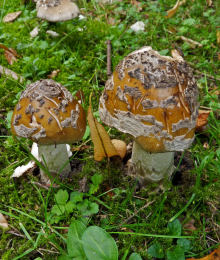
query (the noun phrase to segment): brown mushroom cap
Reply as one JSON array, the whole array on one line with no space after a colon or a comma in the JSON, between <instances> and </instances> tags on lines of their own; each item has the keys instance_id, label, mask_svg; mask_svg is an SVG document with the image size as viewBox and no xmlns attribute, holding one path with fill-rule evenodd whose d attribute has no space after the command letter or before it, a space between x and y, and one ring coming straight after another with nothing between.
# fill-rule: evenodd
<instances>
[{"instance_id":1,"label":"brown mushroom cap","mask_svg":"<svg viewBox=\"0 0 220 260\"><path fill-rule=\"evenodd\" d=\"M190 146L194 138L194 133L197 115L198 105L197 101L198 93L197 87L190 68L181 56L174 58L161 55L150 47L144 47L139 50L133 52L123 59L119 64L111 77L107 82L103 93L100 99L100 104L99 111L101 120L109 126L114 127L123 132L131 134L140 145L148 152L157 152L182 151Z\"/></svg>"},{"instance_id":2,"label":"brown mushroom cap","mask_svg":"<svg viewBox=\"0 0 220 260\"><path fill-rule=\"evenodd\" d=\"M40 144L54 144L71 143L80 140L83 136L85 131L86 125L85 113L81 105L76 101L68 90L60 84L50 79L46 79L44 80L40 80L27 86L13 112L11 128L14 135L21 137L26 137Z\"/></svg>"},{"instance_id":3,"label":"brown mushroom cap","mask_svg":"<svg viewBox=\"0 0 220 260\"><path fill-rule=\"evenodd\" d=\"M51 22L65 21L68 20L72 19L78 16L79 14L79 10L76 4L74 3L70 0L37 0L37 6L36 4L37 10L37 17L43 19L45 19Z\"/></svg>"}]
</instances>

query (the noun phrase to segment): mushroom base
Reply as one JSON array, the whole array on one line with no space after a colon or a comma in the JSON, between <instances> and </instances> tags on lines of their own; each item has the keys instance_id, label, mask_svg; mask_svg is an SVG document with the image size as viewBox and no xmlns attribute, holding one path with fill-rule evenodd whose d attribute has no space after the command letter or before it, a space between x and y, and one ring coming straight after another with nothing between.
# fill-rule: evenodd
<instances>
[{"instance_id":1,"label":"mushroom base","mask_svg":"<svg viewBox=\"0 0 220 260\"><path fill-rule=\"evenodd\" d=\"M147 181L154 182L158 182L164 178L169 177L173 172L175 168L174 165L174 152L156 153L151 153L147 152L135 141L134 140L132 151L132 164L134 168L135 175L142 183Z\"/></svg>"},{"instance_id":2,"label":"mushroom base","mask_svg":"<svg viewBox=\"0 0 220 260\"><path fill-rule=\"evenodd\" d=\"M39 147L39 156L41 161L50 174L52 176L48 176L48 174L42 169L40 169L41 178L42 182L47 183L49 183L55 179L59 173L59 176L63 178L68 177L68 176L71 171L68 154L66 146L66 144L58 144L56 145L38 145Z\"/></svg>"}]
</instances>

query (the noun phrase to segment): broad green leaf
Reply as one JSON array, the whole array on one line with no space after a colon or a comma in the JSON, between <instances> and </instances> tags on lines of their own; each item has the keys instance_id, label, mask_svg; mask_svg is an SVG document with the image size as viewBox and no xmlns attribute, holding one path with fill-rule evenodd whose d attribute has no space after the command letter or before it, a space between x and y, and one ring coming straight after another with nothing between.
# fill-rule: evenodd
<instances>
[{"instance_id":1,"label":"broad green leaf","mask_svg":"<svg viewBox=\"0 0 220 260\"><path fill-rule=\"evenodd\" d=\"M48 48L49 46L48 42L41 40L43 41L39 41L38 44L38 46L39 48L44 50Z\"/></svg>"},{"instance_id":2,"label":"broad green leaf","mask_svg":"<svg viewBox=\"0 0 220 260\"><path fill-rule=\"evenodd\" d=\"M170 235L179 236L181 235L182 227L180 221L177 219L175 219L175 220L169 223L168 222L168 227L169 233Z\"/></svg>"},{"instance_id":3,"label":"broad green leaf","mask_svg":"<svg viewBox=\"0 0 220 260\"><path fill-rule=\"evenodd\" d=\"M118 260L118 249L115 241L106 231L99 227L95 226L89 226L83 234L82 239L83 243L83 247L88 260Z\"/></svg>"},{"instance_id":4,"label":"broad green leaf","mask_svg":"<svg viewBox=\"0 0 220 260\"><path fill-rule=\"evenodd\" d=\"M73 209L76 208L76 204L71 201L68 201L65 206L65 209L67 213L69 213L73 212Z\"/></svg>"},{"instance_id":5,"label":"broad green leaf","mask_svg":"<svg viewBox=\"0 0 220 260\"><path fill-rule=\"evenodd\" d=\"M66 255L62 255L58 257L58 260L72 260L72 258Z\"/></svg>"},{"instance_id":6,"label":"broad green leaf","mask_svg":"<svg viewBox=\"0 0 220 260\"><path fill-rule=\"evenodd\" d=\"M93 194L97 192L99 188L99 186L102 182L103 180L103 176L100 174L96 174L92 176L91 181L92 179L92 184L90 185L89 194Z\"/></svg>"},{"instance_id":7,"label":"broad green leaf","mask_svg":"<svg viewBox=\"0 0 220 260\"><path fill-rule=\"evenodd\" d=\"M64 215L63 214L65 211L65 206L63 205L54 205L51 210L51 213L58 216Z\"/></svg>"},{"instance_id":8,"label":"broad green leaf","mask_svg":"<svg viewBox=\"0 0 220 260\"><path fill-rule=\"evenodd\" d=\"M153 245L148 248L147 252L150 256L158 258L163 258L164 256L164 254L162 246L158 243L154 243Z\"/></svg>"},{"instance_id":9,"label":"broad green leaf","mask_svg":"<svg viewBox=\"0 0 220 260\"><path fill-rule=\"evenodd\" d=\"M94 184L98 185L102 183L103 179L103 176L101 174L97 174L97 173L93 175L91 179L93 183Z\"/></svg>"},{"instance_id":10,"label":"broad green leaf","mask_svg":"<svg viewBox=\"0 0 220 260\"><path fill-rule=\"evenodd\" d=\"M68 255L75 260L82 260L86 259L82 244L82 240L81 240L83 232L86 230L86 226L80 221L76 220L73 222L72 222L69 228L68 232L67 243L67 247Z\"/></svg>"},{"instance_id":11,"label":"broad green leaf","mask_svg":"<svg viewBox=\"0 0 220 260\"><path fill-rule=\"evenodd\" d=\"M60 189L55 195L55 200L57 204L66 204L67 200L68 200L69 196L68 192L65 190Z\"/></svg>"},{"instance_id":12,"label":"broad green leaf","mask_svg":"<svg viewBox=\"0 0 220 260\"><path fill-rule=\"evenodd\" d=\"M174 249L170 250L167 251L167 260L185 260L184 250L179 246L176 246Z\"/></svg>"},{"instance_id":13,"label":"broad green leaf","mask_svg":"<svg viewBox=\"0 0 220 260\"><path fill-rule=\"evenodd\" d=\"M83 193L78 191L74 191L76 192L71 192L70 197L70 202L71 200L74 204L75 203L83 201Z\"/></svg>"},{"instance_id":14,"label":"broad green leaf","mask_svg":"<svg viewBox=\"0 0 220 260\"><path fill-rule=\"evenodd\" d=\"M196 24L196 20L192 18L187 18L189 19L185 19L183 22L183 25L190 26L192 26Z\"/></svg>"},{"instance_id":15,"label":"broad green leaf","mask_svg":"<svg viewBox=\"0 0 220 260\"><path fill-rule=\"evenodd\" d=\"M132 253L129 258L128 260L142 260L142 257L138 254L136 253Z\"/></svg>"},{"instance_id":16,"label":"broad green leaf","mask_svg":"<svg viewBox=\"0 0 220 260\"><path fill-rule=\"evenodd\" d=\"M77 209L80 210L83 216L90 216L90 215L98 213L99 209L99 207L97 203L91 202L87 199L86 199L82 202L77 204Z\"/></svg>"},{"instance_id":17,"label":"broad green leaf","mask_svg":"<svg viewBox=\"0 0 220 260\"><path fill-rule=\"evenodd\" d=\"M190 250L191 248L191 243L188 239L182 238L177 240L177 245L179 245L182 249L183 247L184 252L186 252Z\"/></svg>"}]
</instances>

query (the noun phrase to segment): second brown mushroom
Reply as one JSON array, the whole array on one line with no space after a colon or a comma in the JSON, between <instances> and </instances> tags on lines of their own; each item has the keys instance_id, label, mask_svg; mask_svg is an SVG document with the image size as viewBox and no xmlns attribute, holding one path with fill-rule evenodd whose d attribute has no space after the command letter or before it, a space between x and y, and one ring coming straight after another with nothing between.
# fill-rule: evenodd
<instances>
[{"instance_id":1,"label":"second brown mushroom","mask_svg":"<svg viewBox=\"0 0 220 260\"><path fill-rule=\"evenodd\" d=\"M142 181L159 181L166 176L170 176L174 169L174 151L183 151L191 145L194 139L195 126L198 112L198 102L197 104L198 93L197 86L190 67L178 53L175 57L163 56L149 47L144 47L131 53L120 62L113 74L106 83L104 91L100 99L99 111L101 120L110 127L114 127L120 131L132 135L134 139L132 154L132 162L136 176Z\"/></svg>"}]
</instances>

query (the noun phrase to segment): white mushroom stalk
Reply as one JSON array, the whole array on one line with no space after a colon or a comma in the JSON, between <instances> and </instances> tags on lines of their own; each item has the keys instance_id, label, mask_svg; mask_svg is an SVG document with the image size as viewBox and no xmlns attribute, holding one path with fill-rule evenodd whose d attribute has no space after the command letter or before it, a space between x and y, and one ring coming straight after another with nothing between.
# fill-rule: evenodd
<instances>
[{"instance_id":1,"label":"white mushroom stalk","mask_svg":"<svg viewBox=\"0 0 220 260\"><path fill-rule=\"evenodd\" d=\"M38 146L40 159L46 169L46 176L43 168L40 169L42 181L46 183L49 180L47 175L48 171L50 175L54 177L58 174L63 178L69 177L68 176L71 171L71 168L66 144L48 145L39 144Z\"/></svg>"},{"instance_id":2,"label":"white mushroom stalk","mask_svg":"<svg viewBox=\"0 0 220 260\"><path fill-rule=\"evenodd\" d=\"M183 151L191 145L194 139L194 134L198 110L198 105L197 101L198 93L197 86L190 67L181 56L175 52L173 57L163 56L149 46L133 52L123 59L118 65L113 74L106 83L104 91L100 99L99 110L101 120L110 127L114 127L120 131L132 135L134 140L132 155L133 172L139 180L158 181L171 175L174 169L174 151Z\"/></svg>"},{"instance_id":3,"label":"white mushroom stalk","mask_svg":"<svg viewBox=\"0 0 220 260\"><path fill-rule=\"evenodd\" d=\"M161 180L166 176L167 177L171 176L175 168L174 165L174 152L156 153L151 153L146 151L135 141L133 142L132 155L132 163L134 168L129 172L132 174L136 174L138 177L141 183L143 183L147 181L156 182L160 181Z\"/></svg>"}]
</instances>

